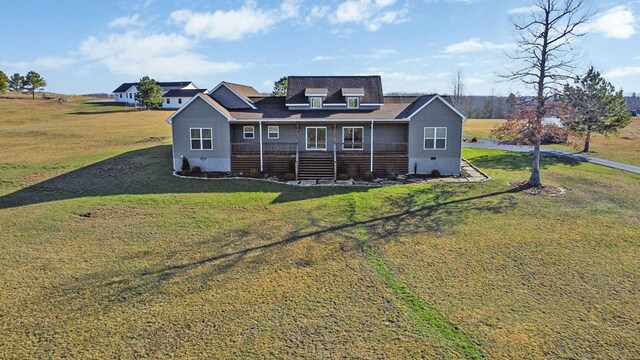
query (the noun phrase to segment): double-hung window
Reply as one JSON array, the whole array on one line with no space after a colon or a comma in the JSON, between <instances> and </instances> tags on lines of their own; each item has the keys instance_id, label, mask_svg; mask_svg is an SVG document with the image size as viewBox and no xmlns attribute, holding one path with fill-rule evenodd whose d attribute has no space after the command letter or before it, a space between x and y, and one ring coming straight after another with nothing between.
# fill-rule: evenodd
<instances>
[{"instance_id":1,"label":"double-hung window","mask_svg":"<svg viewBox=\"0 0 640 360\"><path fill-rule=\"evenodd\" d=\"M363 127L343 127L343 150L363 150Z\"/></svg>"},{"instance_id":2,"label":"double-hung window","mask_svg":"<svg viewBox=\"0 0 640 360\"><path fill-rule=\"evenodd\" d=\"M182 98L178 98L177 102L178 100L178 104L182 104Z\"/></svg>"},{"instance_id":3,"label":"double-hung window","mask_svg":"<svg viewBox=\"0 0 640 360\"><path fill-rule=\"evenodd\" d=\"M191 128L190 130L191 150L211 150L213 146L212 135L212 128Z\"/></svg>"},{"instance_id":4,"label":"double-hung window","mask_svg":"<svg viewBox=\"0 0 640 360\"><path fill-rule=\"evenodd\" d=\"M170 104L170 98L167 98L166 100L166 104Z\"/></svg>"},{"instance_id":5,"label":"double-hung window","mask_svg":"<svg viewBox=\"0 0 640 360\"><path fill-rule=\"evenodd\" d=\"M268 139L279 139L279 126L268 126L267 131L268 129Z\"/></svg>"},{"instance_id":6,"label":"double-hung window","mask_svg":"<svg viewBox=\"0 0 640 360\"><path fill-rule=\"evenodd\" d=\"M318 108L322 108L322 97L311 97L310 100L310 107L315 109Z\"/></svg>"},{"instance_id":7,"label":"double-hung window","mask_svg":"<svg viewBox=\"0 0 640 360\"><path fill-rule=\"evenodd\" d=\"M254 126L243 126L243 138L246 139L254 139L255 137L255 130Z\"/></svg>"},{"instance_id":8,"label":"double-hung window","mask_svg":"<svg viewBox=\"0 0 640 360\"><path fill-rule=\"evenodd\" d=\"M442 150L446 149L447 127L424 127L424 150Z\"/></svg>"}]
</instances>

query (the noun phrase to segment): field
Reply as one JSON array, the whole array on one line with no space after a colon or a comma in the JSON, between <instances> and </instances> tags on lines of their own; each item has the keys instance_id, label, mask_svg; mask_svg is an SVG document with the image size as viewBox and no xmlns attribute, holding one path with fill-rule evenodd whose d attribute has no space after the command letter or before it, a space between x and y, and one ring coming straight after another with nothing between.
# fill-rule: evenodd
<instances>
[{"instance_id":1,"label":"field","mask_svg":"<svg viewBox=\"0 0 640 360\"><path fill-rule=\"evenodd\" d=\"M592 134L591 151L591 155L601 158L640 166L640 118L636 117L627 128L623 129L617 134L606 136L596 133ZM468 137L490 138L494 137L490 133L491 129L501 124L505 120L495 119L470 119L465 122L464 129L464 135ZM546 147L570 151L576 151L576 149L562 145L547 145Z\"/></svg>"},{"instance_id":2,"label":"field","mask_svg":"<svg viewBox=\"0 0 640 360\"><path fill-rule=\"evenodd\" d=\"M513 190L506 182L527 177L527 155L466 148L463 155L494 178L485 184L439 184L374 188L301 188L250 180L184 180L171 176L169 125L163 123L169 112L129 111L107 105L0 99L0 147L0 157L0 358L161 358L172 357L255 358L572 358L632 359L640 357L640 208L636 194L640 193L640 176L590 164L543 158L543 181L568 190L562 198L533 196Z\"/></svg>"}]
</instances>

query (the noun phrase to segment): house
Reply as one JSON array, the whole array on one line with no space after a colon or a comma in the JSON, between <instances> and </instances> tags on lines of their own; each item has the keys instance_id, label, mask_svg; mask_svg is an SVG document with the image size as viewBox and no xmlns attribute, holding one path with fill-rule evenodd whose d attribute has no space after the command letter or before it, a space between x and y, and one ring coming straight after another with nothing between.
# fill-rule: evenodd
<instances>
[{"instance_id":1,"label":"house","mask_svg":"<svg viewBox=\"0 0 640 360\"><path fill-rule=\"evenodd\" d=\"M135 97L138 91L136 87L137 83L123 83L117 88L113 91L114 97L115 102L120 103L124 103L134 105L137 103ZM198 89L198 87L191 81L180 81L178 82L160 82L156 83L163 89L164 94L171 90Z\"/></svg>"},{"instance_id":2,"label":"house","mask_svg":"<svg viewBox=\"0 0 640 360\"><path fill-rule=\"evenodd\" d=\"M193 97L199 93L203 93L207 91L206 89L174 89L166 92L163 96L163 102L162 107L168 109L179 109L185 104Z\"/></svg>"},{"instance_id":3,"label":"house","mask_svg":"<svg viewBox=\"0 0 640 360\"><path fill-rule=\"evenodd\" d=\"M335 178L339 170L354 176L370 172L377 176L414 173L429 174L435 169L444 175L459 175L461 170L462 124L465 117L444 97L438 95L410 96L383 96L382 79L378 76L290 76L286 96L262 95L250 86L223 82L207 93L199 93L166 120L172 125L173 149L173 169L181 170L183 157L187 159L192 167L197 166L204 171L229 172L247 172L254 169L273 174L284 174L294 167L298 179Z\"/></svg>"}]
</instances>

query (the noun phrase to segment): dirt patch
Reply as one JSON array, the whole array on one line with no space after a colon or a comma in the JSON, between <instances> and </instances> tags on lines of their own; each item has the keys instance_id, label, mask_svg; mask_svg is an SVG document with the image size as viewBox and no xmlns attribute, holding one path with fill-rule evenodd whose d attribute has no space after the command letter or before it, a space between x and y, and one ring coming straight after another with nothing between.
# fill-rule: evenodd
<instances>
[{"instance_id":1,"label":"dirt patch","mask_svg":"<svg viewBox=\"0 0 640 360\"><path fill-rule=\"evenodd\" d=\"M566 191L562 188L557 186L549 185L543 185L539 187L532 187L527 184L527 181L511 181L507 183L514 188L526 193L533 195L539 195L546 196L555 197L563 195Z\"/></svg>"},{"instance_id":2,"label":"dirt patch","mask_svg":"<svg viewBox=\"0 0 640 360\"><path fill-rule=\"evenodd\" d=\"M148 137L137 141L134 143L159 143L167 139L169 137L157 137L153 136L155 137Z\"/></svg>"}]
</instances>

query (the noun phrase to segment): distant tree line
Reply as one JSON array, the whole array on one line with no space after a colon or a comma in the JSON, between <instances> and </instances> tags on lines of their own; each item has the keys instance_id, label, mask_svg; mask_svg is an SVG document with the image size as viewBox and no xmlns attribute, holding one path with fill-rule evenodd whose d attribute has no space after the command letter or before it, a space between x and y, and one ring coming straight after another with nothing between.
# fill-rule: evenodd
<instances>
[{"instance_id":1,"label":"distant tree line","mask_svg":"<svg viewBox=\"0 0 640 360\"><path fill-rule=\"evenodd\" d=\"M35 92L44 89L47 85L47 83L43 77L38 73L34 71L30 71L25 75L23 76L18 73L14 73L10 78L2 71L0 71L0 93L4 93L8 91L20 93L31 93L33 98L35 98Z\"/></svg>"}]
</instances>

